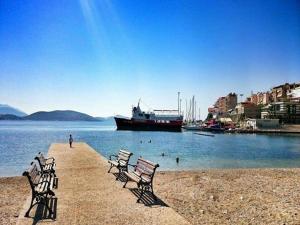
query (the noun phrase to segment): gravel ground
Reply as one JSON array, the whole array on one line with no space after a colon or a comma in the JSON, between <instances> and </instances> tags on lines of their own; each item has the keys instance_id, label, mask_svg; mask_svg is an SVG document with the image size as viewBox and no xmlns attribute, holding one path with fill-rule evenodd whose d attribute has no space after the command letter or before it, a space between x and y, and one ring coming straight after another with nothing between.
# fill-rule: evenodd
<instances>
[{"instance_id":1,"label":"gravel ground","mask_svg":"<svg viewBox=\"0 0 300 225\"><path fill-rule=\"evenodd\" d=\"M180 214L193 224L283 224L300 224L300 169L227 169L225 170L182 171L180 172L161 172L157 174L155 182L156 192L162 199Z\"/></svg>"},{"instance_id":2,"label":"gravel ground","mask_svg":"<svg viewBox=\"0 0 300 225\"><path fill-rule=\"evenodd\" d=\"M300 224L300 169L227 169L225 170L181 171L179 172L160 172L156 174L155 183L154 187L157 195L166 203L193 224L283 224ZM27 197L30 193L30 189L26 179L23 177L11 177L7 178L0 178L0 224L15 224L20 211Z\"/></svg>"},{"instance_id":3,"label":"gravel ground","mask_svg":"<svg viewBox=\"0 0 300 225\"><path fill-rule=\"evenodd\" d=\"M4 178L0 178L0 224L6 225L7 224L16 224L17 218L19 214L19 212L23 205L26 199L30 192L30 188L28 182L25 177L2 177Z\"/></svg>"}]
</instances>

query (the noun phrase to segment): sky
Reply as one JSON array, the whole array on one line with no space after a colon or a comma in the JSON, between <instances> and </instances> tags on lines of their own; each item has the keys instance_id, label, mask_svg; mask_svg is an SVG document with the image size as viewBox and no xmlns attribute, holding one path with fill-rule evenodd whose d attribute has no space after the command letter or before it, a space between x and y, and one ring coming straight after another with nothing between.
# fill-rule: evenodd
<instances>
[{"instance_id":1,"label":"sky","mask_svg":"<svg viewBox=\"0 0 300 225\"><path fill-rule=\"evenodd\" d=\"M188 0L101 0L97 1L87 0L60 0L46 1L24 0L20 1L0 0L0 103L14 106L30 114L41 110L45 111L69 109L87 113L94 116L131 115L131 107L141 99L143 110L160 109L177 109L177 91L181 92L183 110L185 110L185 101L195 95L197 105L200 109L202 119L206 117L208 107L212 105L218 97L234 92L247 96L252 92L267 91L272 87L287 82L300 82L300 0L280 0L249 1L241 0L228 1L200 0L196 1Z\"/></svg>"}]
</instances>

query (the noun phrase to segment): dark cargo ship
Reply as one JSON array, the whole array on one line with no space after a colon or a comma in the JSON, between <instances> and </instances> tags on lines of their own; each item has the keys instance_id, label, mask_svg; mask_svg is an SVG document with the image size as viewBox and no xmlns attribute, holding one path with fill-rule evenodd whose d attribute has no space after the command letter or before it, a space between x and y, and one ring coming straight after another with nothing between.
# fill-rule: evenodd
<instances>
[{"instance_id":1,"label":"dark cargo ship","mask_svg":"<svg viewBox=\"0 0 300 225\"><path fill-rule=\"evenodd\" d=\"M117 125L117 130L124 130L147 131L170 131L181 132L181 129L183 120L183 116L179 114L178 110L153 110L153 112L145 112L140 109L139 102L137 106L132 108L132 118L114 117Z\"/></svg>"}]
</instances>

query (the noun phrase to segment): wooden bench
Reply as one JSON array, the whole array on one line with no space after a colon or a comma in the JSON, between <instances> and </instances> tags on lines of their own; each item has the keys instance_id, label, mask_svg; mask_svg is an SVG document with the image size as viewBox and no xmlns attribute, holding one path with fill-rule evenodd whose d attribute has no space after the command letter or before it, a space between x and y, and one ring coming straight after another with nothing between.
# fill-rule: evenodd
<instances>
[{"instance_id":1,"label":"wooden bench","mask_svg":"<svg viewBox=\"0 0 300 225\"><path fill-rule=\"evenodd\" d=\"M42 173L42 172L38 170L38 166L34 163L31 163L31 167L23 173L23 176L27 176L30 186L32 190L32 197L30 206L25 215L27 218L29 215L29 213L33 206L40 203L46 206L50 214L53 214L53 212L47 204L47 200L48 196L55 196L55 193L51 190L57 185L55 184L56 180L54 174L48 173Z\"/></svg>"},{"instance_id":2,"label":"wooden bench","mask_svg":"<svg viewBox=\"0 0 300 225\"><path fill-rule=\"evenodd\" d=\"M37 156L36 155L35 160L37 160L39 164L41 170L43 174L46 173L50 173L55 175L53 176L56 176L55 171L55 159L53 157L47 158L45 158L43 154L40 151Z\"/></svg>"},{"instance_id":3,"label":"wooden bench","mask_svg":"<svg viewBox=\"0 0 300 225\"><path fill-rule=\"evenodd\" d=\"M158 169L159 165L149 161L142 158L138 158L136 165L128 165L131 166L134 168L132 171L125 171L124 173L126 177L126 181L122 188L124 188L129 180L134 182L137 183L138 188L142 191L137 201L138 202L140 201L145 191L150 191L151 189L151 193L156 201L156 196L154 195L153 188L153 180L156 169L157 167Z\"/></svg>"},{"instance_id":4,"label":"wooden bench","mask_svg":"<svg viewBox=\"0 0 300 225\"><path fill-rule=\"evenodd\" d=\"M108 173L110 172L113 167L115 167L117 168L119 172L117 178L116 176L116 180L118 180L122 172L127 171L128 171L128 165L130 157L133 155L132 153L121 149L118 154L119 155L110 155L109 158L108 163L110 163L110 167L108 171ZM112 159L113 156L116 159Z\"/></svg>"}]
</instances>

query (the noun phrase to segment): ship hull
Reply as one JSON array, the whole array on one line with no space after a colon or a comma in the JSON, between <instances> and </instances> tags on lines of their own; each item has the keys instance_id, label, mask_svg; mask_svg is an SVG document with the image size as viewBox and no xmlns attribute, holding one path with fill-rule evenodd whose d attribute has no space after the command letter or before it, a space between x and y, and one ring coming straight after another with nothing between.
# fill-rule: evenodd
<instances>
[{"instance_id":1,"label":"ship hull","mask_svg":"<svg viewBox=\"0 0 300 225\"><path fill-rule=\"evenodd\" d=\"M183 122L179 120L175 121L171 121L168 123L159 123L153 120L138 120L122 118L115 117L116 124L117 126L117 130L124 130L143 131L164 131L181 132L182 123Z\"/></svg>"}]
</instances>

